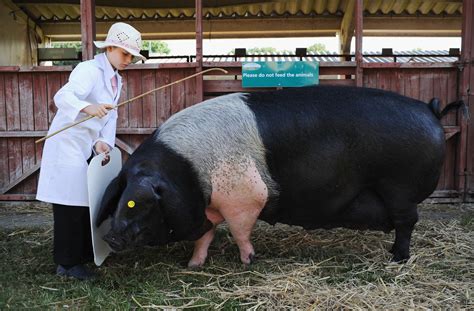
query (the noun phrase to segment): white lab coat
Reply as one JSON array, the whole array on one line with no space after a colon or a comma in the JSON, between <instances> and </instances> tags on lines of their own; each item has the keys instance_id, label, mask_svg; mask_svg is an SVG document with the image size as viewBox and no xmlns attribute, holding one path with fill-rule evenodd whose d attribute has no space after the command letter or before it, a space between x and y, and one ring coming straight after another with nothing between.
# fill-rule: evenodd
<instances>
[{"instance_id":1,"label":"white lab coat","mask_svg":"<svg viewBox=\"0 0 474 311\"><path fill-rule=\"evenodd\" d=\"M65 205L80 206L88 206L87 173L87 162L93 151L93 147L97 141L104 141L112 148L115 142L117 111L112 109L107 115L100 119L96 117L64 131L46 140L44 146L36 199L41 201ZM116 105L118 101L122 84L121 78L111 65L106 57L105 53L97 55L93 60L82 62L71 72L68 83L59 90L54 97L54 101L58 109L48 133L49 134L89 115L79 111L90 104L103 104L107 103ZM117 74L117 94L114 96L111 84L111 78Z\"/></svg>"}]
</instances>

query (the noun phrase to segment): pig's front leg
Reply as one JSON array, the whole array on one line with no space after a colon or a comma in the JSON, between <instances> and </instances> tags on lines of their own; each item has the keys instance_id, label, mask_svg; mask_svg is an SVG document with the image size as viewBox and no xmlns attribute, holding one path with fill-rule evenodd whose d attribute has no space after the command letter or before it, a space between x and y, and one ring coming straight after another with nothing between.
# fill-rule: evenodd
<instances>
[{"instance_id":1,"label":"pig's front leg","mask_svg":"<svg viewBox=\"0 0 474 311\"><path fill-rule=\"evenodd\" d=\"M218 211L208 207L205 211L206 213L206 217L213 223L213 227L207 232L199 239L194 243L194 249L192 257L188 263L188 268L194 268L201 267L205 263L208 253L208 249L214 238L217 225L223 222L223 218Z\"/></svg>"},{"instance_id":2,"label":"pig's front leg","mask_svg":"<svg viewBox=\"0 0 474 311\"><path fill-rule=\"evenodd\" d=\"M210 245L214 238L216 228L215 224L210 231L205 233L200 239L196 241L194 245L194 249L192 257L188 263L188 268L194 268L201 267L205 263L208 253L208 249Z\"/></svg>"}]
</instances>

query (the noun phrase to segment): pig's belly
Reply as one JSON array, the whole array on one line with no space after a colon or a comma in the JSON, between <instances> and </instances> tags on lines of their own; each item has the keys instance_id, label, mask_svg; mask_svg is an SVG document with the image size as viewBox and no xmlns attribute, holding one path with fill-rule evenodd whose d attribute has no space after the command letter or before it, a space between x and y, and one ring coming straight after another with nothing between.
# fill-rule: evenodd
<instances>
[{"instance_id":1,"label":"pig's belly","mask_svg":"<svg viewBox=\"0 0 474 311\"><path fill-rule=\"evenodd\" d=\"M258 217L268 198L268 189L257 169L255 162L251 159L247 158L239 161L220 163L213 171L211 175L212 191L210 204L206 210L206 214L209 220L215 224L222 222L224 219L242 219L242 216L248 215L249 219Z\"/></svg>"}]
</instances>

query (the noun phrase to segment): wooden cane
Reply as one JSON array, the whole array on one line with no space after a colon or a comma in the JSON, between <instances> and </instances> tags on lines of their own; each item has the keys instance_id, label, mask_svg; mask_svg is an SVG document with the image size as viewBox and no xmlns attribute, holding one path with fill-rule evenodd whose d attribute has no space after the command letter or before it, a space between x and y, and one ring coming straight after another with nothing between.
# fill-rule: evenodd
<instances>
[{"instance_id":1,"label":"wooden cane","mask_svg":"<svg viewBox=\"0 0 474 311\"><path fill-rule=\"evenodd\" d=\"M229 72L221 68L211 68L206 70L205 70L189 76L173 82L151 90L146 92L142 94L127 100L120 103L113 108L109 109L116 109L121 106L129 103L135 100L157 91L166 87L168 87L186 80L211 71L216 71L216 70L220 71L224 73L228 73ZM75 122L46 136L39 139L34 142L39 143L59 133L77 125L91 119L96 116L89 116L85 118Z\"/></svg>"}]
</instances>

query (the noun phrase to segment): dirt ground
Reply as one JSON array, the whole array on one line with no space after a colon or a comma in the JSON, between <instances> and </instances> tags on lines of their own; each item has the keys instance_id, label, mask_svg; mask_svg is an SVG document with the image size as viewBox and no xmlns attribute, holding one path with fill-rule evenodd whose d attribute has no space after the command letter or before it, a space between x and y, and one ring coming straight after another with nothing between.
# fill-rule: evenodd
<instances>
[{"instance_id":1,"label":"dirt ground","mask_svg":"<svg viewBox=\"0 0 474 311\"><path fill-rule=\"evenodd\" d=\"M27 202L6 202L0 202L0 228L10 230L20 228L39 228L47 226L52 226L53 222L52 212L52 208L50 204L35 201ZM461 204L420 204L419 209L420 219L441 220L458 219L474 212L474 203L465 203Z\"/></svg>"},{"instance_id":2,"label":"dirt ground","mask_svg":"<svg viewBox=\"0 0 474 311\"><path fill-rule=\"evenodd\" d=\"M19 228L42 228L48 226L52 226L53 223L52 208L50 204L35 201L27 202L8 202L4 201L0 203L0 228L3 229L11 230Z\"/></svg>"}]
</instances>

